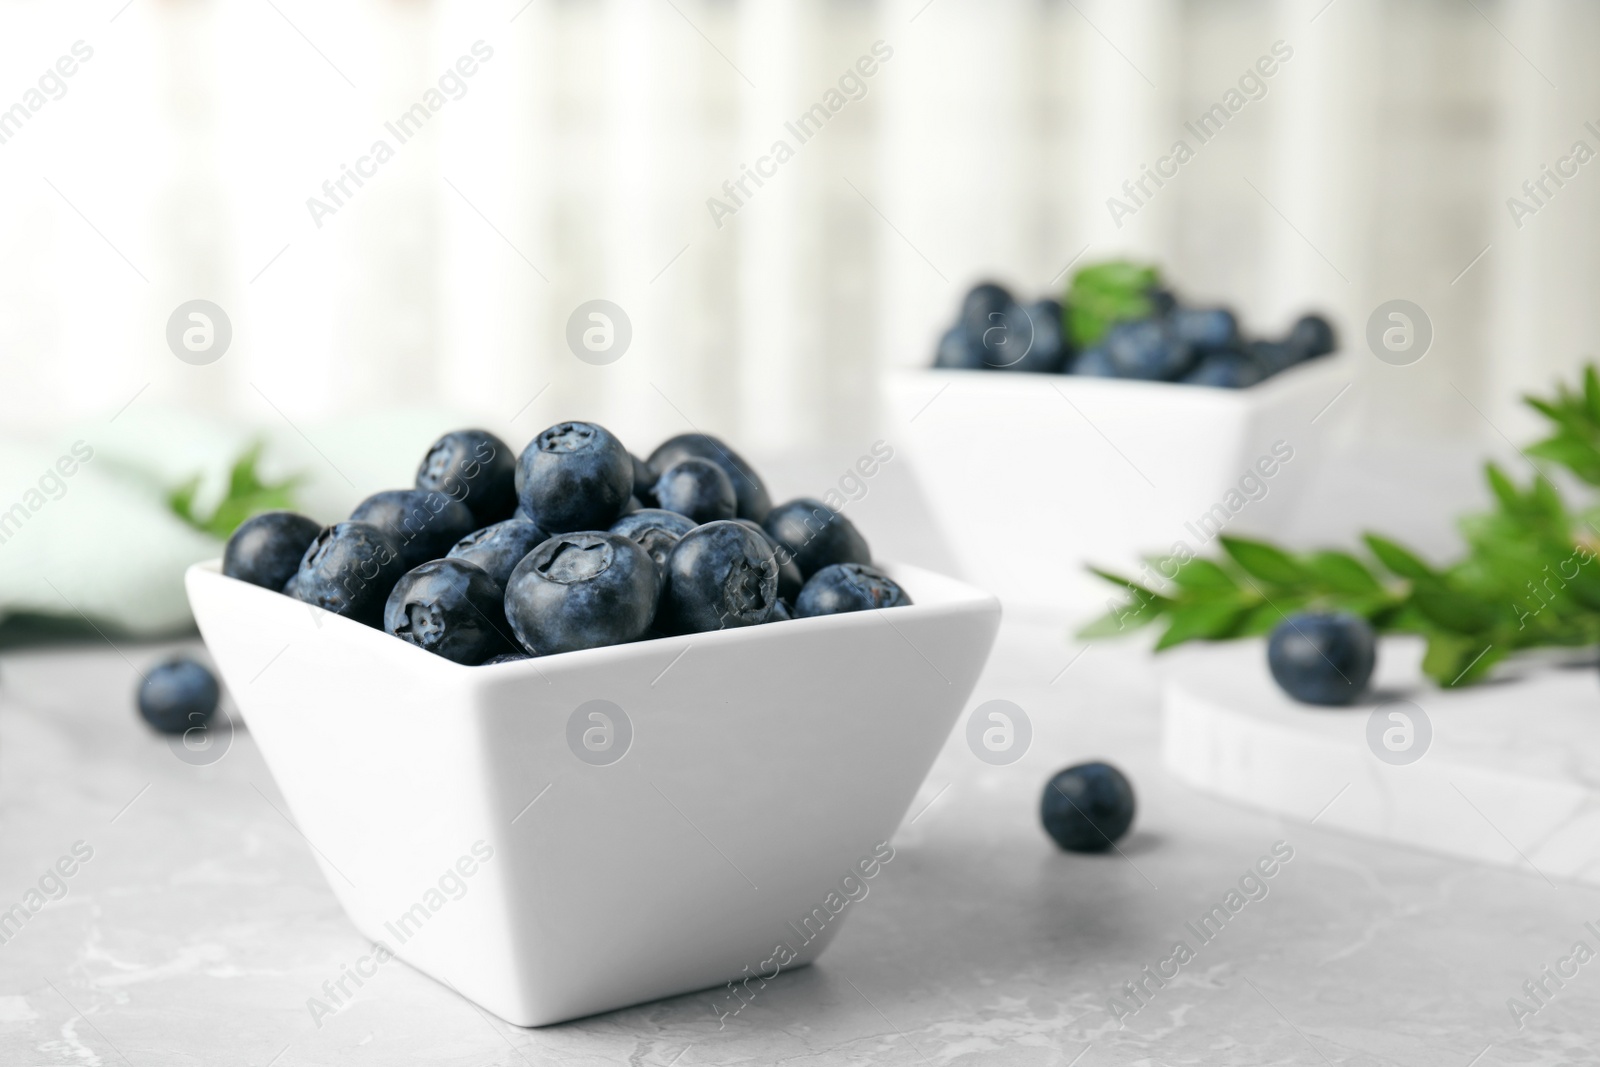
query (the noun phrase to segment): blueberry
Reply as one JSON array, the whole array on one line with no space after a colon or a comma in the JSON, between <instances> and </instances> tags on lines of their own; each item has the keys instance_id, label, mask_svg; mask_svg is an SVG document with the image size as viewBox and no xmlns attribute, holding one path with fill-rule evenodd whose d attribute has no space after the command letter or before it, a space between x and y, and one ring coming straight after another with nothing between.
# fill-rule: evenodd
<instances>
[{"instance_id":1,"label":"blueberry","mask_svg":"<svg viewBox=\"0 0 1600 1067\"><path fill-rule=\"evenodd\" d=\"M525 651L512 651L499 653L483 661L482 665L493 665L528 660L534 658Z\"/></svg>"},{"instance_id":2,"label":"blueberry","mask_svg":"<svg viewBox=\"0 0 1600 1067\"><path fill-rule=\"evenodd\" d=\"M780 598L792 602L798 595L804 583L804 579L792 554L783 546L777 543L760 525L749 520L740 519L734 520L759 533L773 549L775 559L778 565L778 594Z\"/></svg>"},{"instance_id":3,"label":"blueberry","mask_svg":"<svg viewBox=\"0 0 1600 1067\"><path fill-rule=\"evenodd\" d=\"M472 512L479 527L509 518L517 504L514 485L516 466L515 455L506 443L486 430L468 429L447 433L431 446L417 471L415 485L417 489L437 491L465 504Z\"/></svg>"},{"instance_id":4,"label":"blueberry","mask_svg":"<svg viewBox=\"0 0 1600 1067\"><path fill-rule=\"evenodd\" d=\"M1244 347L1247 354L1261 366L1266 376L1271 376L1298 362L1300 358L1298 352L1287 343L1260 340L1247 343Z\"/></svg>"},{"instance_id":5,"label":"blueberry","mask_svg":"<svg viewBox=\"0 0 1600 1067\"><path fill-rule=\"evenodd\" d=\"M323 529L308 548L293 581L297 598L339 615L373 626L381 626L384 605L395 584L409 568L404 564L399 543L385 530L365 522L345 521Z\"/></svg>"},{"instance_id":6,"label":"blueberry","mask_svg":"<svg viewBox=\"0 0 1600 1067\"><path fill-rule=\"evenodd\" d=\"M663 594L662 624L673 633L699 632L766 623L770 618L777 599L778 569L771 543L746 526L734 521L717 521L696 527L678 542L667 561L667 583Z\"/></svg>"},{"instance_id":7,"label":"blueberry","mask_svg":"<svg viewBox=\"0 0 1600 1067\"><path fill-rule=\"evenodd\" d=\"M1265 377L1264 369L1251 357L1241 350L1225 348L1210 351L1203 354L1199 362L1180 380L1186 383L1223 388L1245 388L1255 384Z\"/></svg>"},{"instance_id":8,"label":"blueberry","mask_svg":"<svg viewBox=\"0 0 1600 1067\"><path fill-rule=\"evenodd\" d=\"M789 621L795 618L794 612L788 599L780 597L774 606L769 622Z\"/></svg>"},{"instance_id":9,"label":"blueberry","mask_svg":"<svg viewBox=\"0 0 1600 1067\"><path fill-rule=\"evenodd\" d=\"M406 570L427 561L443 557L455 543L479 526L471 510L442 492L416 489L380 491L363 500L350 515L351 521L367 523L381 528L391 535L399 546Z\"/></svg>"},{"instance_id":10,"label":"blueberry","mask_svg":"<svg viewBox=\"0 0 1600 1067\"><path fill-rule=\"evenodd\" d=\"M964 296L957 322L970 338L980 342L988 330L1003 323L1005 315L1015 303L1012 294L1000 284L984 282L976 285Z\"/></svg>"},{"instance_id":11,"label":"blueberry","mask_svg":"<svg viewBox=\"0 0 1600 1067\"><path fill-rule=\"evenodd\" d=\"M847 518L813 498L800 498L775 507L762 524L771 541L791 553L805 580L829 564L848 562L871 563L871 553L865 540Z\"/></svg>"},{"instance_id":12,"label":"blueberry","mask_svg":"<svg viewBox=\"0 0 1600 1067\"><path fill-rule=\"evenodd\" d=\"M737 511L737 500L732 481L724 470L708 460L690 457L678 461L663 471L654 486L654 494L661 509L680 513L699 523L733 518Z\"/></svg>"},{"instance_id":13,"label":"blueberry","mask_svg":"<svg viewBox=\"0 0 1600 1067\"><path fill-rule=\"evenodd\" d=\"M651 557L664 581L666 561L677 542L697 525L691 518L673 511L645 508L621 518L610 527L610 532L627 537L640 544Z\"/></svg>"},{"instance_id":14,"label":"blueberry","mask_svg":"<svg viewBox=\"0 0 1600 1067\"><path fill-rule=\"evenodd\" d=\"M1005 316L1005 337L1003 357L1007 369L1043 373L1060 373L1071 354L1064 334L1061 304L1053 299L1044 299L1028 305L1013 305Z\"/></svg>"},{"instance_id":15,"label":"blueberry","mask_svg":"<svg viewBox=\"0 0 1600 1067\"><path fill-rule=\"evenodd\" d=\"M1301 360L1316 357L1334 352L1337 346L1336 335L1330 323L1322 316L1315 314L1306 314L1295 323L1285 341Z\"/></svg>"},{"instance_id":16,"label":"blueberry","mask_svg":"<svg viewBox=\"0 0 1600 1067\"><path fill-rule=\"evenodd\" d=\"M448 552L447 558L459 559L477 566L502 587L520 560L549 537L548 533L534 523L519 519L510 519L477 530L458 541Z\"/></svg>"},{"instance_id":17,"label":"blueberry","mask_svg":"<svg viewBox=\"0 0 1600 1067\"><path fill-rule=\"evenodd\" d=\"M648 465L659 474L683 459L694 457L707 460L722 468L733 484L737 500L737 516L761 522L772 505L763 480L744 459L715 436L697 433L677 435L663 443L649 456Z\"/></svg>"},{"instance_id":18,"label":"blueberry","mask_svg":"<svg viewBox=\"0 0 1600 1067\"><path fill-rule=\"evenodd\" d=\"M958 325L946 331L937 345L934 364L935 368L970 370L983 369L985 365L985 353L981 345L974 342L962 326Z\"/></svg>"},{"instance_id":19,"label":"blueberry","mask_svg":"<svg viewBox=\"0 0 1600 1067\"><path fill-rule=\"evenodd\" d=\"M1173 311L1169 317L1173 333L1182 341L1197 348L1223 348L1235 344L1239 338L1237 319L1231 310L1224 308L1179 308Z\"/></svg>"},{"instance_id":20,"label":"blueberry","mask_svg":"<svg viewBox=\"0 0 1600 1067\"><path fill-rule=\"evenodd\" d=\"M1174 291L1158 286L1146 289L1145 296L1149 303L1153 315L1165 317L1179 309L1179 301Z\"/></svg>"},{"instance_id":21,"label":"blueberry","mask_svg":"<svg viewBox=\"0 0 1600 1067\"><path fill-rule=\"evenodd\" d=\"M655 565L646 551L633 540L618 534L591 531L559 534L542 543L516 566L506 587L505 604L507 618L520 644L538 656L634 641L643 635L652 623L658 604L660 585Z\"/></svg>"},{"instance_id":22,"label":"blueberry","mask_svg":"<svg viewBox=\"0 0 1600 1067\"><path fill-rule=\"evenodd\" d=\"M1104 341L1111 363L1119 377L1147 380L1175 380L1188 370L1194 359L1193 348L1178 337L1165 319L1150 318L1119 323L1111 328Z\"/></svg>"},{"instance_id":23,"label":"blueberry","mask_svg":"<svg viewBox=\"0 0 1600 1067\"><path fill-rule=\"evenodd\" d=\"M807 580L794 606L794 617L803 618L880 608L897 607L911 604L911 600L901 587L881 571L869 565L857 563L839 563L823 568Z\"/></svg>"},{"instance_id":24,"label":"blueberry","mask_svg":"<svg viewBox=\"0 0 1600 1067\"><path fill-rule=\"evenodd\" d=\"M1117 371L1111 360L1109 350L1101 343L1080 351L1070 365L1068 373L1081 376L1113 378L1118 376Z\"/></svg>"},{"instance_id":25,"label":"blueberry","mask_svg":"<svg viewBox=\"0 0 1600 1067\"><path fill-rule=\"evenodd\" d=\"M1364 693L1375 665L1376 641L1373 629L1365 619L1352 614L1307 612L1290 616L1273 628L1268 643L1268 664L1275 681L1290 697L1304 703L1329 706L1350 705Z\"/></svg>"},{"instance_id":26,"label":"blueberry","mask_svg":"<svg viewBox=\"0 0 1600 1067\"><path fill-rule=\"evenodd\" d=\"M653 491L655 476L648 464L630 452L629 457L633 470L633 487L632 494L642 507L656 507Z\"/></svg>"},{"instance_id":27,"label":"blueberry","mask_svg":"<svg viewBox=\"0 0 1600 1067\"><path fill-rule=\"evenodd\" d=\"M187 729L205 726L214 715L220 701L220 690L216 678L206 666L188 657L176 656L158 664L147 673L137 690L137 705L139 713L150 726L163 733L182 735Z\"/></svg>"},{"instance_id":28,"label":"blueberry","mask_svg":"<svg viewBox=\"0 0 1600 1067\"><path fill-rule=\"evenodd\" d=\"M607 528L621 513L632 492L634 480L631 456L612 433L592 422L562 422L543 431L521 452L516 473L516 489L523 509L540 527L555 533Z\"/></svg>"},{"instance_id":29,"label":"blueberry","mask_svg":"<svg viewBox=\"0 0 1600 1067\"><path fill-rule=\"evenodd\" d=\"M399 638L457 663L475 665L513 644L504 615L504 593L501 584L474 564L461 559L446 558L425 563L402 576L388 598L384 611L384 630Z\"/></svg>"},{"instance_id":30,"label":"blueberry","mask_svg":"<svg viewBox=\"0 0 1600 1067\"><path fill-rule=\"evenodd\" d=\"M1133 821L1136 808L1134 792L1130 782L1120 770L1104 762L1089 762L1068 767L1055 774L1046 786L1041 799L1041 820L1046 831L1063 850L1078 852L1103 852L1126 833Z\"/></svg>"},{"instance_id":31,"label":"blueberry","mask_svg":"<svg viewBox=\"0 0 1600 1067\"><path fill-rule=\"evenodd\" d=\"M271 511L249 518L237 528L227 542L223 558L223 575L279 592L292 579L307 548L321 530L321 525L313 520L289 511Z\"/></svg>"}]
</instances>

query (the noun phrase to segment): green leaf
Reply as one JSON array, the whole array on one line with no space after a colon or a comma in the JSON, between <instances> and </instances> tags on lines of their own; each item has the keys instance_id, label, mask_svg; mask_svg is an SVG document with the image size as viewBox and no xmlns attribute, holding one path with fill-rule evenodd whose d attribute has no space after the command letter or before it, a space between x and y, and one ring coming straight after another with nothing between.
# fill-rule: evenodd
<instances>
[{"instance_id":1,"label":"green leaf","mask_svg":"<svg viewBox=\"0 0 1600 1067\"><path fill-rule=\"evenodd\" d=\"M1326 550L1313 553L1304 559L1303 565L1312 578L1332 592L1354 596L1383 594L1383 587L1360 560L1345 552Z\"/></svg>"},{"instance_id":2,"label":"green leaf","mask_svg":"<svg viewBox=\"0 0 1600 1067\"><path fill-rule=\"evenodd\" d=\"M1413 581L1434 579L1435 575L1432 569L1419 558L1395 542L1381 536L1369 533L1363 536L1367 545L1383 566L1396 575Z\"/></svg>"},{"instance_id":3,"label":"green leaf","mask_svg":"<svg viewBox=\"0 0 1600 1067\"><path fill-rule=\"evenodd\" d=\"M1291 586L1303 583L1307 577L1307 572L1284 551L1263 542L1223 536L1219 538L1224 550L1245 572L1258 579L1279 586Z\"/></svg>"},{"instance_id":4,"label":"green leaf","mask_svg":"<svg viewBox=\"0 0 1600 1067\"><path fill-rule=\"evenodd\" d=\"M1587 419L1593 424L1600 425L1600 374L1592 363L1585 367L1583 377L1583 387Z\"/></svg>"},{"instance_id":5,"label":"green leaf","mask_svg":"<svg viewBox=\"0 0 1600 1067\"><path fill-rule=\"evenodd\" d=\"M1234 590L1238 587L1236 581L1222 567L1211 561L1197 557L1191 559L1180 565L1172 579L1177 585L1190 590Z\"/></svg>"},{"instance_id":6,"label":"green leaf","mask_svg":"<svg viewBox=\"0 0 1600 1067\"><path fill-rule=\"evenodd\" d=\"M1413 600L1419 611L1438 627L1463 635L1478 634L1494 624L1496 613L1493 606L1465 592L1451 588L1440 582L1422 582L1413 592Z\"/></svg>"},{"instance_id":7,"label":"green leaf","mask_svg":"<svg viewBox=\"0 0 1600 1067\"><path fill-rule=\"evenodd\" d=\"M260 478L257 468L263 445L259 441L245 450L231 466L225 495L210 516L202 518L194 511L194 496L200 483L199 475L174 488L168 495L168 507L187 524L220 539L227 539L239 525L252 516L268 510L291 509L295 506L293 491L303 478L297 474L281 482L269 483Z\"/></svg>"},{"instance_id":8,"label":"green leaf","mask_svg":"<svg viewBox=\"0 0 1600 1067\"><path fill-rule=\"evenodd\" d=\"M1170 625L1155 646L1157 652L1191 640L1204 639L1216 639L1228 636L1249 609L1237 599L1182 606L1169 613Z\"/></svg>"},{"instance_id":9,"label":"green leaf","mask_svg":"<svg viewBox=\"0 0 1600 1067\"><path fill-rule=\"evenodd\" d=\"M1491 668L1504 657L1508 649L1481 638L1445 633L1430 634L1422 665L1424 673L1442 687L1470 686L1485 677Z\"/></svg>"}]
</instances>

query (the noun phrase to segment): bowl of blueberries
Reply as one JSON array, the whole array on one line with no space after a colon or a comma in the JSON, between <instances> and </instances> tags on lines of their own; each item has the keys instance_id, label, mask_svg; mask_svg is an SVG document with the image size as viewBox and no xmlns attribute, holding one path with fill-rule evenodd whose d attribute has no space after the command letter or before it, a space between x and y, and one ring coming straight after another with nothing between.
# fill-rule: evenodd
<instances>
[{"instance_id":1,"label":"bowl of blueberries","mask_svg":"<svg viewBox=\"0 0 1600 1067\"><path fill-rule=\"evenodd\" d=\"M1281 538L1331 446L1330 432L1343 415L1342 393L1353 379L1329 322L1318 314L1302 315L1280 339L1248 338L1227 307L1185 304L1147 265L1111 261L1076 272L1062 298L1022 302L1000 284L983 282L966 293L954 323L940 336L930 367L892 372L884 388L916 476L966 578L995 593L1008 605L1059 616L1103 611L1106 585L1084 570L1088 562L1138 568L1151 556L1180 559L1199 554L1221 533ZM1048 539L1051 551L1028 553L1025 565L998 546L1019 532Z\"/></svg>"},{"instance_id":2,"label":"bowl of blueberries","mask_svg":"<svg viewBox=\"0 0 1600 1067\"><path fill-rule=\"evenodd\" d=\"M673 437L641 460L600 424L573 420L547 428L519 452L481 429L447 433L424 456L412 487L375 493L331 525L282 510L252 517L234 532L222 559L189 569L188 598L211 655L331 889L381 959L399 957L515 1025L542 1025L810 963L834 935L938 754L983 668L999 624L997 600L949 577L874 559L866 539L847 518L809 497L773 505L760 475L722 440L698 433Z\"/></svg>"}]
</instances>

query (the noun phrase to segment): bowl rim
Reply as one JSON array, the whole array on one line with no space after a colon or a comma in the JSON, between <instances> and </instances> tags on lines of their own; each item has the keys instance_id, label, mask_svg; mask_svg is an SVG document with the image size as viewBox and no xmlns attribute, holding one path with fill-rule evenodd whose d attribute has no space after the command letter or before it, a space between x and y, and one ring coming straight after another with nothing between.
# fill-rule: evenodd
<instances>
[{"instance_id":1,"label":"bowl rim","mask_svg":"<svg viewBox=\"0 0 1600 1067\"><path fill-rule=\"evenodd\" d=\"M874 565L901 583L913 597L912 605L781 621L782 631L774 632L768 624L647 639L490 665L463 665L399 639L378 628L326 611L278 592L222 574L220 556L192 564L186 571L186 582L221 582L243 597L272 597L321 615L318 628L332 626L331 632L358 649L370 649L373 661L425 672L443 672L443 677L457 681L473 678L501 680L587 670L654 653L682 654L691 646L705 642L728 647L781 640L786 633L861 630L889 623L900 617L912 623L980 611L1001 614L1001 603L996 596L955 578L897 561L874 561Z\"/></svg>"}]
</instances>

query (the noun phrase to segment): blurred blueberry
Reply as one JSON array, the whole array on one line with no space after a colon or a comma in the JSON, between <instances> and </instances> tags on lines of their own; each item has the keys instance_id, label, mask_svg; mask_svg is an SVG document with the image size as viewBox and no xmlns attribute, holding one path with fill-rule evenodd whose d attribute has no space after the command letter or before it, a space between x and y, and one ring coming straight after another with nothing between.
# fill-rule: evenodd
<instances>
[{"instance_id":1,"label":"blurred blueberry","mask_svg":"<svg viewBox=\"0 0 1600 1067\"><path fill-rule=\"evenodd\" d=\"M1216 307L1212 308L1178 308L1171 313L1169 320L1173 331L1179 340L1200 349L1229 347L1239 339L1237 320L1232 311L1226 308Z\"/></svg>"},{"instance_id":2,"label":"blurred blueberry","mask_svg":"<svg viewBox=\"0 0 1600 1067\"><path fill-rule=\"evenodd\" d=\"M505 614L520 644L531 653L545 655L634 641L647 631L656 613L661 588L654 563L639 543L616 533L576 532L551 537L523 559L514 570L505 590Z\"/></svg>"},{"instance_id":3,"label":"blurred blueberry","mask_svg":"<svg viewBox=\"0 0 1600 1067\"><path fill-rule=\"evenodd\" d=\"M814 498L799 498L773 508L762 525L772 542L789 553L805 579L828 565L846 562L871 563L871 553L866 541L850 520Z\"/></svg>"},{"instance_id":4,"label":"blurred blueberry","mask_svg":"<svg viewBox=\"0 0 1600 1067\"><path fill-rule=\"evenodd\" d=\"M1298 359L1308 359L1335 352L1337 345L1336 335L1331 324L1323 317L1316 314L1306 314L1296 321L1285 342L1295 353Z\"/></svg>"},{"instance_id":5,"label":"blurred blueberry","mask_svg":"<svg viewBox=\"0 0 1600 1067\"><path fill-rule=\"evenodd\" d=\"M1247 342L1244 348L1245 352L1261 366L1265 376L1269 377L1300 361L1300 355L1286 343L1262 340Z\"/></svg>"},{"instance_id":6,"label":"blurred blueberry","mask_svg":"<svg viewBox=\"0 0 1600 1067\"><path fill-rule=\"evenodd\" d=\"M1158 287L1147 290L1146 295L1150 302L1151 314L1157 317L1165 317L1178 310L1180 303L1175 293L1169 289Z\"/></svg>"},{"instance_id":7,"label":"blurred blueberry","mask_svg":"<svg viewBox=\"0 0 1600 1067\"><path fill-rule=\"evenodd\" d=\"M1041 800L1041 820L1046 831L1063 850L1078 852L1105 852L1128 831L1134 819L1136 804L1131 782L1118 769L1104 762L1089 762L1062 769L1046 784Z\"/></svg>"},{"instance_id":8,"label":"blurred blueberry","mask_svg":"<svg viewBox=\"0 0 1600 1067\"><path fill-rule=\"evenodd\" d=\"M1118 377L1117 372L1112 363L1109 352L1102 343L1080 351L1070 365L1067 372L1074 375L1107 378Z\"/></svg>"},{"instance_id":9,"label":"blurred blueberry","mask_svg":"<svg viewBox=\"0 0 1600 1067\"><path fill-rule=\"evenodd\" d=\"M972 287L964 296L956 324L964 329L970 338L981 341L986 331L1002 322L1006 314L1015 303L1013 296L1006 288L996 283L982 282Z\"/></svg>"},{"instance_id":10,"label":"blurred blueberry","mask_svg":"<svg viewBox=\"0 0 1600 1067\"><path fill-rule=\"evenodd\" d=\"M633 469L633 489L632 494L641 507L656 507L653 492L655 475L646 462L630 452L629 456Z\"/></svg>"},{"instance_id":11,"label":"blurred blueberry","mask_svg":"<svg viewBox=\"0 0 1600 1067\"><path fill-rule=\"evenodd\" d=\"M228 540L223 557L223 575L280 592L293 577L306 550L321 530L321 525L310 518L288 511L270 511L252 517L240 525Z\"/></svg>"},{"instance_id":12,"label":"blurred blueberry","mask_svg":"<svg viewBox=\"0 0 1600 1067\"><path fill-rule=\"evenodd\" d=\"M1165 319L1152 318L1118 323L1107 334L1104 343L1118 377L1147 380L1173 381L1182 376L1193 364L1194 352L1190 345L1178 338Z\"/></svg>"},{"instance_id":13,"label":"blurred blueberry","mask_svg":"<svg viewBox=\"0 0 1600 1067\"><path fill-rule=\"evenodd\" d=\"M976 370L985 368L985 353L981 345L973 341L963 326L957 325L947 330L941 339L936 350L934 367L940 369Z\"/></svg>"},{"instance_id":14,"label":"blurred blueberry","mask_svg":"<svg viewBox=\"0 0 1600 1067\"><path fill-rule=\"evenodd\" d=\"M661 509L685 515L697 524L723 519L733 519L737 511L737 497L731 480L723 469L710 461L695 457L685 457L663 471L654 486L654 495Z\"/></svg>"},{"instance_id":15,"label":"blurred blueberry","mask_svg":"<svg viewBox=\"0 0 1600 1067\"><path fill-rule=\"evenodd\" d=\"M432 445L418 469L415 481L416 488L441 492L465 504L473 514L478 526L488 525L509 518L517 504L514 486L516 458L511 449L498 437L484 430L468 429L447 433Z\"/></svg>"},{"instance_id":16,"label":"blurred blueberry","mask_svg":"<svg viewBox=\"0 0 1600 1067\"><path fill-rule=\"evenodd\" d=\"M175 656L158 664L147 673L137 689L136 702L139 713L150 726L163 733L179 735L192 728L204 727L214 715L220 701L220 689L216 678L206 666L186 656Z\"/></svg>"},{"instance_id":17,"label":"blurred blueberry","mask_svg":"<svg viewBox=\"0 0 1600 1067\"><path fill-rule=\"evenodd\" d=\"M544 430L532 440L519 456L515 479L516 491L523 510L534 522L551 533L605 529L621 514L633 490L634 474L631 455L608 430L592 422L562 422Z\"/></svg>"},{"instance_id":18,"label":"blurred blueberry","mask_svg":"<svg viewBox=\"0 0 1600 1067\"><path fill-rule=\"evenodd\" d=\"M384 630L398 638L457 663L475 665L513 645L504 614L504 592L501 584L475 565L461 559L446 558L425 563L402 576L391 593L384 610Z\"/></svg>"},{"instance_id":19,"label":"blurred blueberry","mask_svg":"<svg viewBox=\"0 0 1600 1067\"><path fill-rule=\"evenodd\" d=\"M748 527L734 521L717 521L696 527L680 540L668 558L666 583L661 610L661 624L671 633L694 633L760 624L769 621L777 598L778 571L771 542Z\"/></svg>"},{"instance_id":20,"label":"blurred blueberry","mask_svg":"<svg viewBox=\"0 0 1600 1067\"><path fill-rule=\"evenodd\" d=\"M797 618L804 618L865 610L909 605L911 600L901 587L881 571L869 565L857 563L839 563L822 568L808 579L794 605L794 613Z\"/></svg>"},{"instance_id":21,"label":"blurred blueberry","mask_svg":"<svg viewBox=\"0 0 1600 1067\"><path fill-rule=\"evenodd\" d=\"M1071 354L1064 335L1061 303L1052 299L1044 299L1028 305L1013 305L1006 314L1005 347L1002 357L1006 362L1003 367L1013 370L1047 373L1060 373Z\"/></svg>"},{"instance_id":22,"label":"blurred blueberry","mask_svg":"<svg viewBox=\"0 0 1600 1067\"><path fill-rule=\"evenodd\" d=\"M774 606L769 622L790 621L795 617L792 608L788 599L780 597Z\"/></svg>"},{"instance_id":23,"label":"blurred blueberry","mask_svg":"<svg viewBox=\"0 0 1600 1067\"><path fill-rule=\"evenodd\" d=\"M762 521L771 505L767 490L761 478L750 464L718 438L708 434L690 433L676 436L664 442L652 453L647 462L650 468L659 475L681 460L692 457L707 460L722 468L732 482L736 496L738 517Z\"/></svg>"},{"instance_id":24,"label":"blurred blueberry","mask_svg":"<svg viewBox=\"0 0 1600 1067\"><path fill-rule=\"evenodd\" d=\"M1180 379L1185 383L1232 389L1246 388L1259 382L1265 377L1264 371L1256 361L1244 352L1238 349L1224 348L1204 352L1198 364Z\"/></svg>"},{"instance_id":25,"label":"blurred blueberry","mask_svg":"<svg viewBox=\"0 0 1600 1067\"><path fill-rule=\"evenodd\" d=\"M1268 665L1275 680L1290 697L1304 703L1329 706L1346 705L1357 701L1367 687L1376 661L1376 637L1371 625L1362 617L1342 612L1328 613L1306 612L1289 616L1275 627L1268 640Z\"/></svg>"},{"instance_id":26,"label":"blurred blueberry","mask_svg":"<svg viewBox=\"0 0 1600 1067\"><path fill-rule=\"evenodd\" d=\"M449 551L446 558L459 559L477 566L502 587L509 578L511 572L525 555L549 537L548 533L535 524L521 519L509 519L475 531L458 541Z\"/></svg>"},{"instance_id":27,"label":"blurred blueberry","mask_svg":"<svg viewBox=\"0 0 1600 1067\"><path fill-rule=\"evenodd\" d=\"M385 530L365 522L346 520L322 530L306 551L293 582L297 599L364 624L381 627L384 605L395 584L407 570L398 542Z\"/></svg>"},{"instance_id":28,"label":"blurred blueberry","mask_svg":"<svg viewBox=\"0 0 1600 1067\"><path fill-rule=\"evenodd\" d=\"M366 498L351 513L351 521L367 523L381 528L391 535L399 546L407 570L427 561L443 557L456 542L479 526L469 507L439 491L403 489L378 492Z\"/></svg>"}]
</instances>

